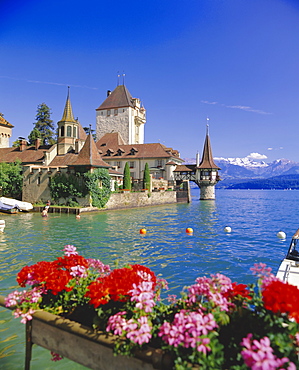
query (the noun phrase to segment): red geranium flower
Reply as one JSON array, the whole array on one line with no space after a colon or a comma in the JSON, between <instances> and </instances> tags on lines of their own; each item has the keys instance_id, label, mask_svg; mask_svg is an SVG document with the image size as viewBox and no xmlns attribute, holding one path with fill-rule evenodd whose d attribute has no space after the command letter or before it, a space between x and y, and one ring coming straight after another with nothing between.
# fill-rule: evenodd
<instances>
[{"instance_id":1,"label":"red geranium flower","mask_svg":"<svg viewBox=\"0 0 299 370\"><path fill-rule=\"evenodd\" d=\"M296 286L277 280L275 280L266 285L262 293L264 305L265 308L275 313L286 313L293 317L299 323L299 290Z\"/></svg>"}]
</instances>

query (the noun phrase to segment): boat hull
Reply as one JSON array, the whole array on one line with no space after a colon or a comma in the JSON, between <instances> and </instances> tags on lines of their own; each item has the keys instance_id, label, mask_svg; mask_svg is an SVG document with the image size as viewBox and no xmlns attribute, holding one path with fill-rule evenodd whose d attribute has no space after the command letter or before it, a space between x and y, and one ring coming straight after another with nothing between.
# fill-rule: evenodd
<instances>
[{"instance_id":1,"label":"boat hull","mask_svg":"<svg viewBox=\"0 0 299 370\"><path fill-rule=\"evenodd\" d=\"M285 258L281 263L280 266L276 275L277 278L283 281L296 286L299 288L299 261L296 261Z\"/></svg>"}]
</instances>

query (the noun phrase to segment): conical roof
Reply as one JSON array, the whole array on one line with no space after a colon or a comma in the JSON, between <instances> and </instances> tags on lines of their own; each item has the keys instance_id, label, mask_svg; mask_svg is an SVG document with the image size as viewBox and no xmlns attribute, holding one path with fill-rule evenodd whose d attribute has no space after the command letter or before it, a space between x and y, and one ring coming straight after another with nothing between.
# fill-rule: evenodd
<instances>
[{"instance_id":1,"label":"conical roof","mask_svg":"<svg viewBox=\"0 0 299 370\"><path fill-rule=\"evenodd\" d=\"M113 91L106 99L96 110L107 109L111 109L123 107L134 107L133 100L132 96L131 95L125 85L118 85Z\"/></svg>"},{"instance_id":2,"label":"conical roof","mask_svg":"<svg viewBox=\"0 0 299 370\"><path fill-rule=\"evenodd\" d=\"M93 138L91 134L89 134L81 150L78 155L77 160L71 165L78 166L99 167L103 167L107 168L111 167L109 164L103 161L99 153Z\"/></svg>"},{"instance_id":3,"label":"conical roof","mask_svg":"<svg viewBox=\"0 0 299 370\"><path fill-rule=\"evenodd\" d=\"M204 146L202 158L200 163L198 167L196 168L209 169L215 169L220 170L220 169L214 162L213 158L211 145L209 136L208 132L207 132L205 141Z\"/></svg>"},{"instance_id":4,"label":"conical roof","mask_svg":"<svg viewBox=\"0 0 299 370\"><path fill-rule=\"evenodd\" d=\"M68 93L66 102L62 118L60 122L71 122L76 123L76 120L74 119L71 102L70 99L70 90L68 87Z\"/></svg>"}]
</instances>

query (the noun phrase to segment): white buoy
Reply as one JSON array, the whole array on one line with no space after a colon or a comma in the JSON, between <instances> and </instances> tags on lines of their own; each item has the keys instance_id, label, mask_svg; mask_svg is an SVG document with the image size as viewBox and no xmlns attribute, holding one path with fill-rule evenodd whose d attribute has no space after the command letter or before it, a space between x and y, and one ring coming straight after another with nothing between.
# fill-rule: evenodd
<instances>
[{"instance_id":1,"label":"white buoy","mask_svg":"<svg viewBox=\"0 0 299 370\"><path fill-rule=\"evenodd\" d=\"M231 227L227 226L224 228L224 232L229 233L232 231Z\"/></svg>"},{"instance_id":2,"label":"white buoy","mask_svg":"<svg viewBox=\"0 0 299 370\"><path fill-rule=\"evenodd\" d=\"M280 239L286 239L286 233L282 231L280 231L277 233L277 237Z\"/></svg>"},{"instance_id":3,"label":"white buoy","mask_svg":"<svg viewBox=\"0 0 299 370\"><path fill-rule=\"evenodd\" d=\"M5 221L4 220L0 220L0 232L4 232L4 229L6 225L5 226Z\"/></svg>"}]
</instances>

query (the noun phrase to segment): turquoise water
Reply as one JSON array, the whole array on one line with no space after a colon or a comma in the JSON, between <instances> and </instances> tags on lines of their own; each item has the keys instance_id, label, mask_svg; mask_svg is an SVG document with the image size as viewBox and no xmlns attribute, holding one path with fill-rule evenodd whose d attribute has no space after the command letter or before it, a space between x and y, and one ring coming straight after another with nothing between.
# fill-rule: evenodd
<instances>
[{"instance_id":1,"label":"turquoise water","mask_svg":"<svg viewBox=\"0 0 299 370\"><path fill-rule=\"evenodd\" d=\"M217 190L215 201L199 201L199 191L192 188L192 204L178 204L127 210L103 212L83 215L79 221L74 215L60 214L50 214L46 220L38 214L32 213L13 215L2 214L0 218L6 221L5 233L0 235L0 294L5 295L17 287L15 276L24 265L35 263L42 260L51 260L62 254L61 249L67 244L74 244L82 256L101 259L104 263L112 265L118 259L121 265L128 263L143 263L168 281L170 290L167 294L179 294L184 286L192 284L196 277L218 272L225 274L238 283L248 283L256 281L249 270L255 263L264 262L276 273L280 260L284 257L292 235L299 227L297 216L299 212L299 191L241 191ZM25 329L18 319L14 319L9 310L0 307L0 369L23 369L24 359L24 343ZM39 347L33 347L33 356L30 369L83 369L84 367L65 360L58 363L51 362L49 352ZM276 233L281 230L287 234L287 240L283 241L277 238ZM187 227L192 227L194 232L191 237L184 232ZM223 232L224 226L230 226L233 231L229 234ZM145 236L140 235L138 230L143 227L148 230Z\"/></svg>"}]
</instances>

